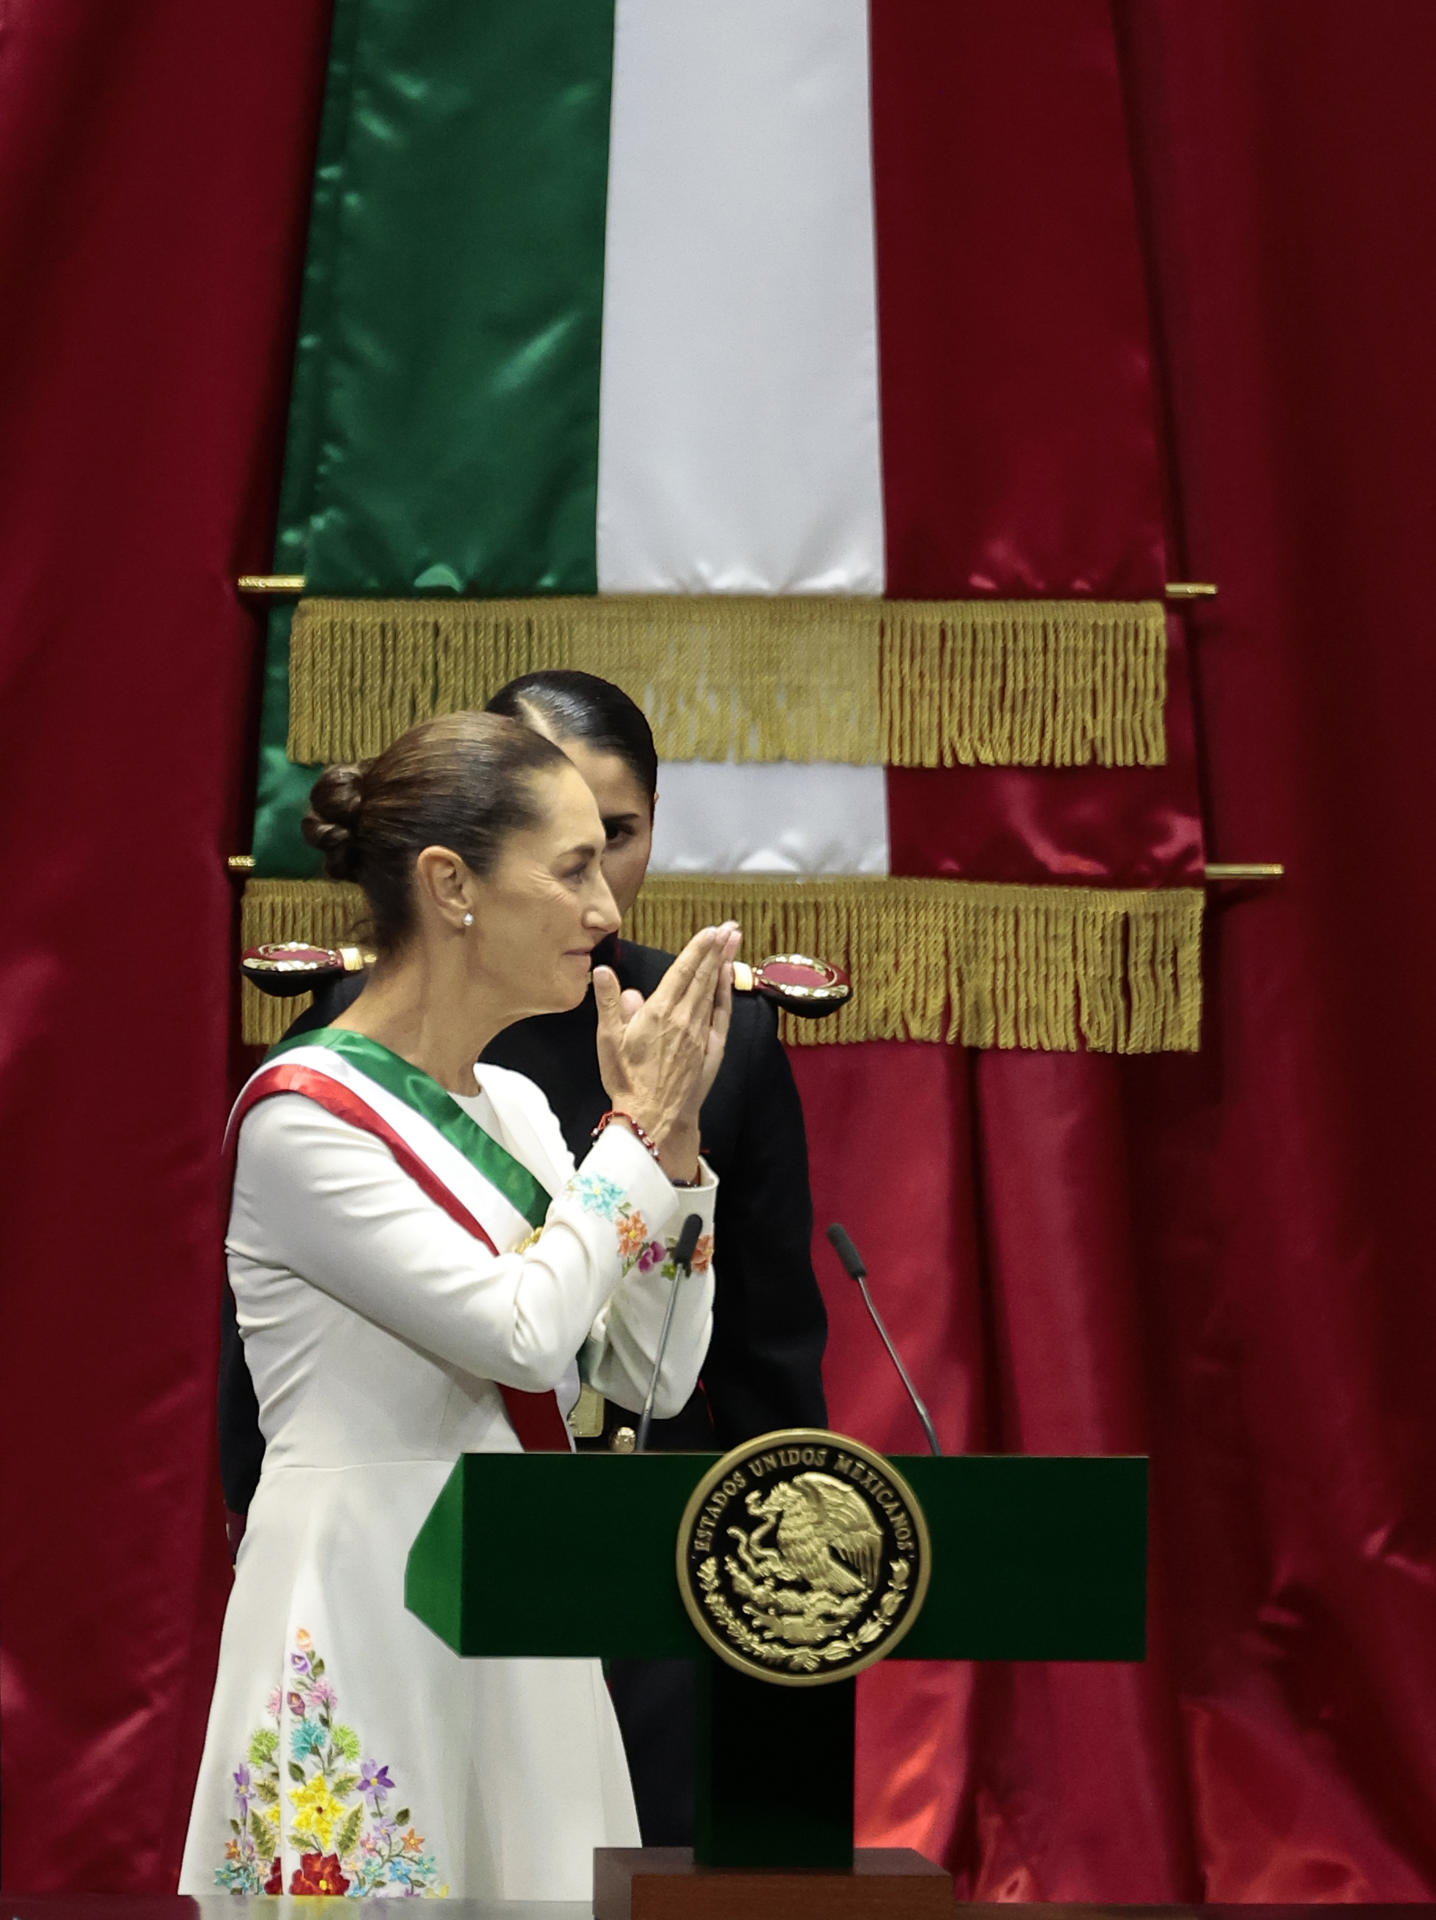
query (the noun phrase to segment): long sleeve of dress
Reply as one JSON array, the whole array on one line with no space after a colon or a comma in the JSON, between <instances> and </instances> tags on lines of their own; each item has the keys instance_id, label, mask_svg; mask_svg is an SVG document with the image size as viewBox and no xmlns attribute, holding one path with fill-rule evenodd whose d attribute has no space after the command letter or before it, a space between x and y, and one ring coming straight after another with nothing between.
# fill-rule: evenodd
<instances>
[{"instance_id":1,"label":"long sleeve of dress","mask_svg":"<svg viewBox=\"0 0 1436 1920\"><path fill-rule=\"evenodd\" d=\"M660 1419L680 1410L697 1384L680 1357L696 1343L699 1354L707 1354L712 1331L714 1222L721 1185L704 1165L699 1187L675 1189L660 1175L659 1184L672 1210L666 1219L620 1198L593 1157L611 1135L607 1130L577 1169L561 1123L540 1088L524 1076L486 1064L483 1082L491 1094L501 1086L507 1108L519 1107L541 1155L589 1205L609 1210L615 1219L625 1270L623 1279L597 1315L580 1355L580 1376L608 1399L635 1412L641 1407L652 1373L663 1321L673 1287L677 1286L669 1345L655 1395L655 1411ZM695 1212L702 1228L690 1274L678 1281L671 1256L684 1219ZM628 1132L620 1130L630 1149L636 1149L652 1171L654 1163Z\"/></svg>"},{"instance_id":2,"label":"long sleeve of dress","mask_svg":"<svg viewBox=\"0 0 1436 1920\"><path fill-rule=\"evenodd\" d=\"M610 1127L553 1199L541 1234L525 1251L495 1254L447 1215L400 1169L383 1143L300 1096L283 1093L261 1103L243 1121L227 1245L232 1253L266 1268L287 1270L428 1354L480 1378L531 1390L552 1389L581 1351L595 1381L615 1375L632 1390L634 1370L652 1350L665 1298L659 1262L640 1273L641 1253L654 1237L673 1233L690 1207L710 1231L716 1183L678 1194L645 1149L625 1129ZM697 1374L707 1342L712 1291L711 1272L695 1273L681 1292L659 1399L680 1405Z\"/></svg>"}]
</instances>

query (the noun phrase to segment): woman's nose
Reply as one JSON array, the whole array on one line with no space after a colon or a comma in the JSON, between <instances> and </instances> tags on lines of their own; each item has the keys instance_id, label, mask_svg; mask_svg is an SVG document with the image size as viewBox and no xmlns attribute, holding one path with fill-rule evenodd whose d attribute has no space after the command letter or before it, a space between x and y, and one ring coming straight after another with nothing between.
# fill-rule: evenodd
<instances>
[{"instance_id":1,"label":"woman's nose","mask_svg":"<svg viewBox=\"0 0 1436 1920\"><path fill-rule=\"evenodd\" d=\"M621 924L621 916L607 882L600 870L593 898L584 913L584 925L590 929L605 934L616 932Z\"/></svg>"}]
</instances>

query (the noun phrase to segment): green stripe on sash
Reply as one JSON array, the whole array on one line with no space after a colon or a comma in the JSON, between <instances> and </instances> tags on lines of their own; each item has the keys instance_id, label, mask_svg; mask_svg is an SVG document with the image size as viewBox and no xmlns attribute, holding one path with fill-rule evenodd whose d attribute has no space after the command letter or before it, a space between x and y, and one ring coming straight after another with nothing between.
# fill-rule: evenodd
<instances>
[{"instance_id":1,"label":"green stripe on sash","mask_svg":"<svg viewBox=\"0 0 1436 1920\"><path fill-rule=\"evenodd\" d=\"M599 380L614 0L337 0L313 202L282 492L276 571L305 575L309 591L349 595L595 593ZM269 618L254 853L259 874L310 876L319 864L297 829L315 772L287 762L289 608Z\"/></svg>"},{"instance_id":2,"label":"green stripe on sash","mask_svg":"<svg viewBox=\"0 0 1436 1920\"><path fill-rule=\"evenodd\" d=\"M266 1056L266 1064L293 1049L305 1046L325 1047L349 1061L382 1088L415 1111L430 1124L537 1229L545 1221L551 1196L541 1183L495 1139L483 1130L431 1076L369 1037L345 1029L325 1028L290 1036L277 1043Z\"/></svg>"}]
</instances>

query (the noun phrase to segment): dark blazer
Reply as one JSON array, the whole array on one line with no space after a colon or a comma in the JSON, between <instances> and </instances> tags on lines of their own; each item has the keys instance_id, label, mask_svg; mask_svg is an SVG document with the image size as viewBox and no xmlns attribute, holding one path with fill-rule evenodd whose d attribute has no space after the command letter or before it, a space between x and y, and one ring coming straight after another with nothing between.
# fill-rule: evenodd
<instances>
[{"instance_id":1,"label":"dark blazer","mask_svg":"<svg viewBox=\"0 0 1436 1920\"><path fill-rule=\"evenodd\" d=\"M652 1423L651 1445L667 1450L724 1448L778 1427L827 1424L820 1368L826 1337L826 1316L810 1259L812 1214L802 1110L770 1003L736 995L726 1055L701 1115L702 1151L720 1180L715 1222L716 1281L713 1336L698 1390L678 1417ZM573 1012L529 1018L500 1033L482 1059L523 1073L544 1089L577 1162L589 1151L591 1130L609 1105L597 1067L595 1006L591 992ZM255 1398L237 1329L232 1294L224 1289L219 1407L220 1463L226 1503L235 1514L246 1514L264 1454ZM616 966L621 984L650 994L671 962L671 954L621 941ZM359 995L362 976L336 982L290 1030L307 1030L327 1024ZM607 1429L632 1420L628 1413L610 1407Z\"/></svg>"}]
</instances>

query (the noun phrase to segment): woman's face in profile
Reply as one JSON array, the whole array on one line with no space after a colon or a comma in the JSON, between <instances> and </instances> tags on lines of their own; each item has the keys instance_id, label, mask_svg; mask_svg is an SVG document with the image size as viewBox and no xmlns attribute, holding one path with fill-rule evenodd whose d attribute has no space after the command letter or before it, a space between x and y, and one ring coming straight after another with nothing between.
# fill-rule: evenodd
<instances>
[{"instance_id":1,"label":"woman's face in profile","mask_svg":"<svg viewBox=\"0 0 1436 1920\"><path fill-rule=\"evenodd\" d=\"M642 783L618 754L597 751L579 740L557 741L594 795L605 833L605 849L602 862L603 872L620 913L626 917L642 885L652 850L653 809Z\"/></svg>"},{"instance_id":2,"label":"woman's face in profile","mask_svg":"<svg viewBox=\"0 0 1436 1920\"><path fill-rule=\"evenodd\" d=\"M505 1021L577 1007L588 989L592 951L597 942L617 929L619 914L602 870L604 838L594 797L575 768L560 761L555 769L533 777L533 793L541 808L534 824L509 831L491 870L483 876L468 875L476 922L463 947L474 975L480 976Z\"/></svg>"}]
</instances>

